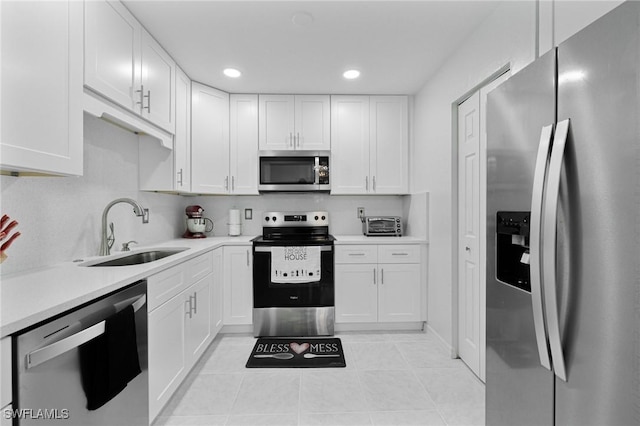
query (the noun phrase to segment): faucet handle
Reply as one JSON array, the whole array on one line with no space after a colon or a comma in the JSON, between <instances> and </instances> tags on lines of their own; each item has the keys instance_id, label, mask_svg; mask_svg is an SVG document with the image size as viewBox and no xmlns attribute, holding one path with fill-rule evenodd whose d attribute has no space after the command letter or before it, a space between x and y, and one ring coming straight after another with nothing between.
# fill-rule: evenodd
<instances>
[{"instance_id":1,"label":"faucet handle","mask_svg":"<svg viewBox=\"0 0 640 426\"><path fill-rule=\"evenodd\" d=\"M129 245L133 243L138 244L138 242L133 240L122 244L122 251L130 251Z\"/></svg>"}]
</instances>

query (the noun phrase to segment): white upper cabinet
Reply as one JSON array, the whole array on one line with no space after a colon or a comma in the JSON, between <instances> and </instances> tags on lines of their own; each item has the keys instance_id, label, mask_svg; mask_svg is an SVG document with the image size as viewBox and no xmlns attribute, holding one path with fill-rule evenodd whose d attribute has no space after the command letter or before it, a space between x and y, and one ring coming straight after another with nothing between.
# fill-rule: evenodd
<instances>
[{"instance_id":1,"label":"white upper cabinet","mask_svg":"<svg viewBox=\"0 0 640 426\"><path fill-rule=\"evenodd\" d=\"M173 149L168 148L160 144L153 138L140 135L139 140L139 190L187 193L191 192L191 82L188 76L180 69L176 67L175 90L175 101L176 119L175 132L172 143Z\"/></svg>"},{"instance_id":2,"label":"white upper cabinet","mask_svg":"<svg viewBox=\"0 0 640 426\"><path fill-rule=\"evenodd\" d=\"M370 193L381 194L399 194L408 193L408 101L406 96L371 96L370 101L370 172L371 180Z\"/></svg>"},{"instance_id":3,"label":"white upper cabinet","mask_svg":"<svg viewBox=\"0 0 640 426\"><path fill-rule=\"evenodd\" d=\"M193 81L192 86L191 158L191 186L192 192L202 194L228 194L231 186L229 167L229 94Z\"/></svg>"},{"instance_id":4,"label":"white upper cabinet","mask_svg":"<svg viewBox=\"0 0 640 426\"><path fill-rule=\"evenodd\" d=\"M331 96L332 169L332 194L408 194L408 100L406 96Z\"/></svg>"},{"instance_id":5,"label":"white upper cabinet","mask_svg":"<svg viewBox=\"0 0 640 426\"><path fill-rule=\"evenodd\" d=\"M43 2L39 1L4 2L0 3L1 59L1 113L0 168L3 172L22 173L36 173L60 175L83 175L83 106L82 71L83 55L82 34L83 28L82 3L71 1Z\"/></svg>"},{"instance_id":6,"label":"white upper cabinet","mask_svg":"<svg viewBox=\"0 0 640 426\"><path fill-rule=\"evenodd\" d=\"M231 182L228 192L234 194L253 195L258 195L258 157L257 153L258 147L258 95L232 95L230 97L230 144L229 170Z\"/></svg>"},{"instance_id":7,"label":"white upper cabinet","mask_svg":"<svg viewBox=\"0 0 640 426\"><path fill-rule=\"evenodd\" d=\"M331 103L331 137L333 141L331 151L331 185L333 194L368 194L369 182L369 167L370 161L369 134L370 130L369 119L370 109L368 96L331 96Z\"/></svg>"},{"instance_id":8,"label":"white upper cabinet","mask_svg":"<svg viewBox=\"0 0 640 426\"><path fill-rule=\"evenodd\" d=\"M330 97L326 95L259 95L259 150L329 150L331 146L330 139Z\"/></svg>"},{"instance_id":9,"label":"white upper cabinet","mask_svg":"<svg viewBox=\"0 0 640 426\"><path fill-rule=\"evenodd\" d=\"M85 2L85 85L113 102L143 117L164 130L173 133L175 128L175 112L173 108L173 100L176 64L145 30L130 12L119 2L96 0Z\"/></svg>"}]
</instances>

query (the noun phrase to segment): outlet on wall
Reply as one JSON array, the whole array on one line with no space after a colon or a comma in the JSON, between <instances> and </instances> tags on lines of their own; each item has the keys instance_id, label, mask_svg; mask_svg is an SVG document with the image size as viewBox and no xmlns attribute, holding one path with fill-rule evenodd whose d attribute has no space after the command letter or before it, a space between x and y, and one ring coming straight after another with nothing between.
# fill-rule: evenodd
<instances>
[{"instance_id":1,"label":"outlet on wall","mask_svg":"<svg viewBox=\"0 0 640 426\"><path fill-rule=\"evenodd\" d=\"M358 207L357 210L357 217L360 219L364 219L365 213L365 208L363 207Z\"/></svg>"}]
</instances>

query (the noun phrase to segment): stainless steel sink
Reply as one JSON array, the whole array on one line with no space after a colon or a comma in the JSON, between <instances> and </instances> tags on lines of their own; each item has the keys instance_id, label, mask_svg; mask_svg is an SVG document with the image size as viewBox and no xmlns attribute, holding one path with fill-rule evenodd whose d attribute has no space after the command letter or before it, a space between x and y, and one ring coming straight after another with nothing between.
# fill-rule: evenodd
<instances>
[{"instance_id":1,"label":"stainless steel sink","mask_svg":"<svg viewBox=\"0 0 640 426\"><path fill-rule=\"evenodd\" d=\"M160 249L144 250L133 252L130 254L107 260L95 262L91 261L81 265L81 266L94 267L98 266L102 267L117 266L126 266L142 264L156 261L181 252L187 250L187 248L174 248L170 249Z\"/></svg>"}]
</instances>

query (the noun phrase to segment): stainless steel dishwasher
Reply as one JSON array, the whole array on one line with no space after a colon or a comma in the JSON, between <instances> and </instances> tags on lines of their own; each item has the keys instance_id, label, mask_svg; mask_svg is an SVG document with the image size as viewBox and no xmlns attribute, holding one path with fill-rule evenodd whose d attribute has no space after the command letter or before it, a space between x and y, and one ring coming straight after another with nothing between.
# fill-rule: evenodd
<instances>
[{"instance_id":1,"label":"stainless steel dishwasher","mask_svg":"<svg viewBox=\"0 0 640 426\"><path fill-rule=\"evenodd\" d=\"M146 292L146 281L142 281L41 324L14 337L14 354L13 425L128 425L148 425L147 315ZM126 308L133 306L133 316L136 331L133 345L137 345L140 372L115 396L99 408L91 410L87 409L88 399L84 386L86 378L81 371L80 347L105 334L105 326L109 318Z\"/></svg>"}]
</instances>

